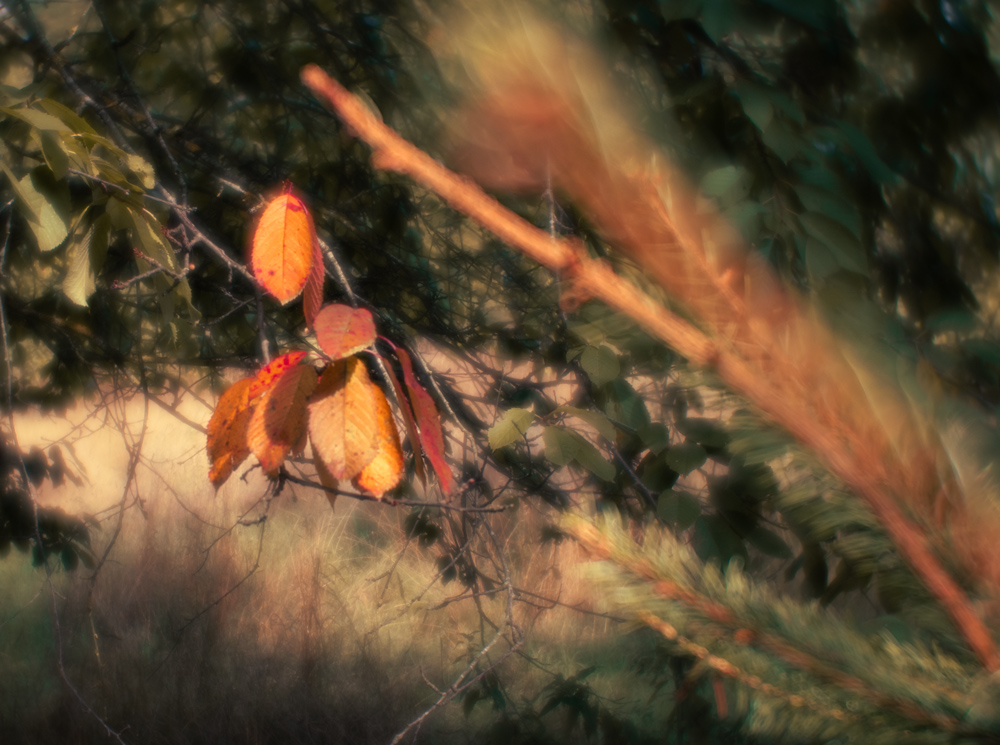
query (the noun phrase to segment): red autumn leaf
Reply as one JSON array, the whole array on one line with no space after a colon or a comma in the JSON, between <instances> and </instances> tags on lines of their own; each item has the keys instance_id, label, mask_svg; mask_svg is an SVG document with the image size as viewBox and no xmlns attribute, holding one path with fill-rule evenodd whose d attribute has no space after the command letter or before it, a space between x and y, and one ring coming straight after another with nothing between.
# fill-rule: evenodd
<instances>
[{"instance_id":1,"label":"red autumn leaf","mask_svg":"<svg viewBox=\"0 0 1000 745\"><path fill-rule=\"evenodd\" d=\"M395 394L405 426L408 440L414 455L414 464L416 473L421 482L426 483L426 474L422 458L422 450L416 424L408 401L399 382L389 362L383 359L384 369L387 373Z\"/></svg>"},{"instance_id":2,"label":"red autumn leaf","mask_svg":"<svg viewBox=\"0 0 1000 745\"><path fill-rule=\"evenodd\" d=\"M315 329L318 342L324 353L334 360L345 358L371 345L377 337L373 318L370 312L364 309L356 309L343 305L335 304L324 307L315 319Z\"/></svg>"},{"instance_id":3,"label":"red autumn leaf","mask_svg":"<svg viewBox=\"0 0 1000 745\"><path fill-rule=\"evenodd\" d=\"M376 408L377 430L376 435L377 453L373 460L368 464L354 480L356 486L380 498L387 491L397 484L404 472L404 462L397 430L392 412L385 395L379 388L372 386L376 400Z\"/></svg>"},{"instance_id":4,"label":"red autumn leaf","mask_svg":"<svg viewBox=\"0 0 1000 745\"><path fill-rule=\"evenodd\" d=\"M325 274L325 269L318 240L315 240L313 247L314 254L312 269L306 281L303 294L303 314L308 328L315 329L315 321L322 305Z\"/></svg>"},{"instance_id":5,"label":"red autumn leaf","mask_svg":"<svg viewBox=\"0 0 1000 745\"><path fill-rule=\"evenodd\" d=\"M315 232L312 218L304 202L293 194L284 193L273 198L263 210L255 228L251 248L251 264L253 273L258 282L283 304L287 304L301 293L313 268Z\"/></svg>"},{"instance_id":6,"label":"red autumn leaf","mask_svg":"<svg viewBox=\"0 0 1000 745\"><path fill-rule=\"evenodd\" d=\"M307 353L303 351L296 351L279 356L258 371L249 390L248 397L252 400L263 393L273 385L277 380L302 361Z\"/></svg>"},{"instance_id":7,"label":"red autumn leaf","mask_svg":"<svg viewBox=\"0 0 1000 745\"><path fill-rule=\"evenodd\" d=\"M314 447L313 454L314 465L321 484L328 489L338 489L339 483L331 474ZM337 497L337 493L330 491L324 491L332 509L334 508Z\"/></svg>"},{"instance_id":8,"label":"red autumn leaf","mask_svg":"<svg viewBox=\"0 0 1000 745\"><path fill-rule=\"evenodd\" d=\"M252 407L248 394L254 378L245 378L235 383L226 390L219 399L208 425L208 440L207 449L211 465L209 475L211 482L217 489L226 481L235 469L251 453L247 444L247 429L252 413Z\"/></svg>"},{"instance_id":9,"label":"red autumn leaf","mask_svg":"<svg viewBox=\"0 0 1000 745\"><path fill-rule=\"evenodd\" d=\"M377 452L377 404L375 389L362 362L354 357L331 363L323 373L312 401L309 405L309 433L313 448L327 467L332 477L338 480L351 479L373 460Z\"/></svg>"},{"instance_id":10,"label":"red autumn leaf","mask_svg":"<svg viewBox=\"0 0 1000 745\"><path fill-rule=\"evenodd\" d=\"M247 444L259 461L263 470L270 476L275 476L291 449L299 443L306 430L306 401L317 386L317 374L311 366L298 365L277 379L272 386L265 391L255 408L247 427Z\"/></svg>"},{"instance_id":11,"label":"red autumn leaf","mask_svg":"<svg viewBox=\"0 0 1000 745\"><path fill-rule=\"evenodd\" d=\"M403 348L397 348L396 353L402 368L406 385L419 429L420 441L440 482L442 490L445 494L450 493L453 485L453 476L444 456L444 444L440 418L432 398L416 379L409 356Z\"/></svg>"}]
</instances>

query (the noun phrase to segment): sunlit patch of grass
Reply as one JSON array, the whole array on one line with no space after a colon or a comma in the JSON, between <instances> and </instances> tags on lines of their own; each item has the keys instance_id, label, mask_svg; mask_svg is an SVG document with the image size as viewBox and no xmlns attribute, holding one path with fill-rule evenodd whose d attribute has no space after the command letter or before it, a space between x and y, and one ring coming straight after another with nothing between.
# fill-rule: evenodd
<instances>
[{"instance_id":1,"label":"sunlit patch of grass","mask_svg":"<svg viewBox=\"0 0 1000 745\"><path fill-rule=\"evenodd\" d=\"M315 742L385 743L436 700L453 681L504 622L507 596L502 592L449 602L465 590L460 580L434 582L440 548L405 540L405 509L339 499L335 514L321 495L303 489L274 498L262 523L262 504L237 521L264 491L261 484L227 486L218 496L173 474L173 492L145 473L140 473L141 508L129 497L121 533L93 584L88 570L52 573L66 675L89 705L130 743ZM619 622L585 613L593 604L575 545L540 541L542 523L551 518L524 507L519 515L494 517L494 528L504 543L514 586L526 591L515 605L515 620L526 636L523 647L476 687L486 692L467 708L462 697L434 713L422 726L419 742L476 742L516 721L522 733L540 732L567 742L580 736L581 719L571 731L572 707L561 705L543 714L560 681L595 666L583 681L590 704L651 732L665 716L664 693L648 705L652 689L635 676L635 665L650 655L655 645L647 635L623 636ZM97 720L86 712L59 679L52 621L52 598L43 572L17 552L0 562L0 730L2 743L109 741ZM116 517L112 510L94 537L98 557L112 534ZM498 658L508 647L500 643L482 665ZM203 477L203 461L195 459L192 467Z\"/></svg>"}]
</instances>

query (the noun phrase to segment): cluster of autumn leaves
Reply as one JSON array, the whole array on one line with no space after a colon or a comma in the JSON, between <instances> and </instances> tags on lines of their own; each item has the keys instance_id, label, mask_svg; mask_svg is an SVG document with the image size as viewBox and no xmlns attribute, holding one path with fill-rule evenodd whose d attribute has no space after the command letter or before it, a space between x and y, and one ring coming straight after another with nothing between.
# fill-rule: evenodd
<instances>
[{"instance_id":1,"label":"cluster of autumn leaves","mask_svg":"<svg viewBox=\"0 0 1000 745\"><path fill-rule=\"evenodd\" d=\"M416 475L426 478L421 454L425 452L445 494L452 489L452 474L445 461L442 429L434 401L417 380L408 352L383 339L391 347L404 377L401 386L389 359L381 358L374 346L377 336L373 316L366 310L337 304L321 307L325 272L313 221L304 202L288 190L270 200L258 219L251 246L251 269L259 284L284 305L303 294L303 310L308 326L314 330L320 352L315 358L300 350L277 357L256 373L233 384L221 395L208 427L209 479L218 489L252 452L268 476L277 478L287 457L303 454L309 442L319 480L329 490L338 490L340 482L351 481L357 489L379 498L397 484L406 470L395 420L385 393L371 379L360 353L365 352L383 363L378 366L392 386L413 452ZM324 365L318 373L314 364L316 357Z\"/></svg>"}]
</instances>

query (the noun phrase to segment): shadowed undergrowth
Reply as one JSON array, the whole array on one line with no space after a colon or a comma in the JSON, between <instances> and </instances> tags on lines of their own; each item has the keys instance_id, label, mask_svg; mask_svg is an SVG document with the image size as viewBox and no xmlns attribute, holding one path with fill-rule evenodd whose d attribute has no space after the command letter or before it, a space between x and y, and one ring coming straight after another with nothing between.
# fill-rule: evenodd
<instances>
[{"instance_id":1,"label":"shadowed undergrowth","mask_svg":"<svg viewBox=\"0 0 1000 745\"><path fill-rule=\"evenodd\" d=\"M502 622L503 602L488 595L448 602L465 590L460 580L434 582L436 547L406 540L403 511L341 502L335 515L320 496L284 494L272 503L266 523L240 526L219 538L240 517L236 507L221 497L202 503L193 515L163 490L127 510L121 535L92 586L87 571L53 573L66 673L90 705L129 742L385 742L431 705L450 684L495 632L490 624ZM526 645L456 701L434 713L423 725L417 740L465 742L492 735L570 739L602 718L603 732L614 719L633 734L662 722L670 706L646 706L653 689L637 690L635 666L651 655L654 641L644 635L622 636L618 622L545 602L544 596L572 606L581 584L577 550L568 544L537 543L543 517L532 515L508 526L515 585L531 592L516 609L517 621L527 633ZM43 571L13 556L0 564L0 587L6 600L0 623L0 729L5 743L106 741L106 734L59 681L50 595ZM113 518L97 536L98 555L110 534Z\"/></svg>"}]
</instances>

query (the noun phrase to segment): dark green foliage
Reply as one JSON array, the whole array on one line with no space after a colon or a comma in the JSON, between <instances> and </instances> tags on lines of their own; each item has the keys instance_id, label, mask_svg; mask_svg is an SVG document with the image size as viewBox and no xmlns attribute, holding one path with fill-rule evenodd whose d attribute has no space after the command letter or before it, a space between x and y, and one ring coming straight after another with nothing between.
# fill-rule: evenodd
<instances>
[{"instance_id":1,"label":"dark green foliage","mask_svg":"<svg viewBox=\"0 0 1000 745\"><path fill-rule=\"evenodd\" d=\"M460 96L425 40L436 20L405 0L263 3L251 14L236 0L148 2L101 0L74 35L41 15L41 3L5 3L0 47L0 290L11 365L0 370L13 395L3 406L56 408L109 384L165 397L193 375L219 387L226 367L255 368L266 354L300 343L305 333L297 303L280 308L229 262L245 263L246 234L263 197L287 179L306 197L343 279L328 260L327 302L359 299L394 344L425 338L458 359L482 385L473 392L452 375L426 375L464 444L463 478L485 485L487 471L499 486L471 490L492 506L533 498L559 507L596 502L635 525L662 522L708 563L802 581L801 593L826 605L864 589L880 607L882 630L898 624L958 655L961 644L870 513L791 442L619 314L590 302L568 313L558 307L564 278L550 276L401 177L374 170L369 153L298 82L302 65L316 63L367 100L385 120L437 158L450 154L444 108ZM1000 343L984 307L996 297L984 282L999 258L997 11L991 3L920 0L608 0L592 14L617 85L643 104L641 126L789 284L806 293L853 349L896 371L900 388L916 392L915 378L958 397L977 418L1000 408ZM562 679L516 712L492 672L464 695L469 715L489 704L496 716L484 738L501 742L545 742L559 716L566 741L644 742L635 727L612 716L587 686L585 671ZM66 569L93 564L86 524L31 506L20 463L30 483L70 477L57 447L22 455L0 445L0 556L14 546L40 563L57 557ZM669 742L743 742L738 717L720 718L709 678L684 651L672 649L671 681L684 696L672 714ZM430 552L441 579L479 592L494 576L464 539L467 525L421 509L406 517L405 533ZM500 198L536 225L581 238L590 251L641 283L646 282L559 194ZM808 722L794 733L800 742L833 737ZM546 528L539 540L561 540L560 528ZM773 720L764 734L783 735Z\"/></svg>"},{"instance_id":2,"label":"dark green foliage","mask_svg":"<svg viewBox=\"0 0 1000 745\"><path fill-rule=\"evenodd\" d=\"M28 485L36 489L45 479L58 486L66 478L76 478L67 468L58 445L50 446L48 457L40 448L34 448L28 453L23 453L10 443L0 439L0 558L7 557L12 546L22 553L30 553L32 562L36 567L46 563L50 557L56 556L66 570L74 570L81 563L88 568L93 568L94 562L90 541L90 527L82 520L56 508L39 507L33 504Z\"/></svg>"}]
</instances>

